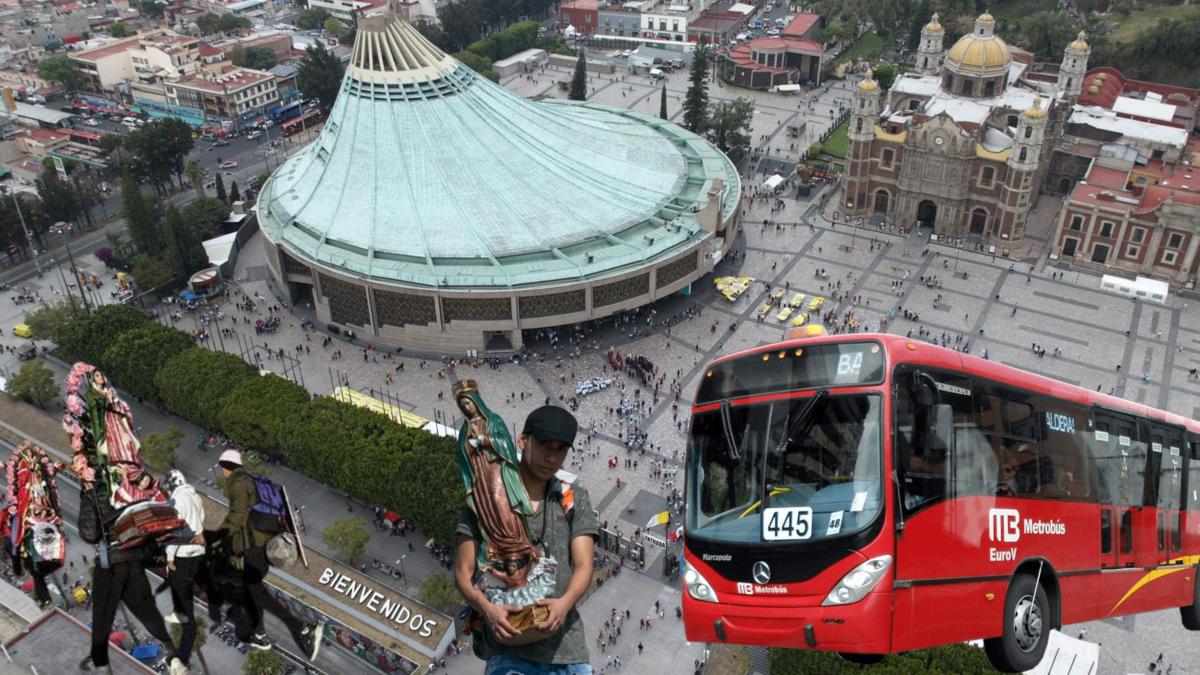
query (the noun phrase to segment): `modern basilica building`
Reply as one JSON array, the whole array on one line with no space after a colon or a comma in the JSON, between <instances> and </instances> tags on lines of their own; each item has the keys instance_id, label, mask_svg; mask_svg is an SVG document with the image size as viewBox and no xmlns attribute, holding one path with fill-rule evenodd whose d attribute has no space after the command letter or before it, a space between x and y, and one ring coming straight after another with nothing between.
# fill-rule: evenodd
<instances>
[{"instance_id":1,"label":"modern basilica building","mask_svg":"<svg viewBox=\"0 0 1200 675\"><path fill-rule=\"evenodd\" d=\"M386 16L362 18L342 87L319 138L280 167L263 187L257 208L273 278L299 303L311 302L319 318L372 343L438 352L519 349L523 329L565 325L611 315L687 289L726 255L737 232L741 184L732 162L702 138L657 117L588 103L524 100L486 79L435 47L404 21Z\"/></svg>"}]
</instances>

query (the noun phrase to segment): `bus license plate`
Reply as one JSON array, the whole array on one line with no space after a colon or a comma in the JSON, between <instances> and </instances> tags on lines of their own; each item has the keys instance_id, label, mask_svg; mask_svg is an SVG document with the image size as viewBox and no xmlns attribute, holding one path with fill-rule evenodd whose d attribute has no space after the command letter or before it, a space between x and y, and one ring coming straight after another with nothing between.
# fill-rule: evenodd
<instances>
[{"instance_id":1,"label":"bus license plate","mask_svg":"<svg viewBox=\"0 0 1200 675\"><path fill-rule=\"evenodd\" d=\"M777 540L797 540L810 538L812 533L812 509L808 507L782 507L778 508L769 508L764 511L762 535L764 540L770 541Z\"/></svg>"}]
</instances>

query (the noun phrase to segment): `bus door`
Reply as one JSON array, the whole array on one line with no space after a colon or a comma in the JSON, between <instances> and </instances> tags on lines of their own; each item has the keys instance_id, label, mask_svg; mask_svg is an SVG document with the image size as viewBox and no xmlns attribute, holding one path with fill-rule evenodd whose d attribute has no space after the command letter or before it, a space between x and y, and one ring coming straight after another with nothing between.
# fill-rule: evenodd
<instances>
[{"instance_id":1,"label":"bus door","mask_svg":"<svg viewBox=\"0 0 1200 675\"><path fill-rule=\"evenodd\" d=\"M1145 444L1138 441L1138 428L1133 418L1104 411L1097 411L1094 418L1094 445L1099 482L1101 568L1131 568L1139 564L1137 549L1146 547L1136 545L1144 528L1141 522L1144 498L1143 481L1146 468Z\"/></svg>"},{"instance_id":2,"label":"bus door","mask_svg":"<svg viewBox=\"0 0 1200 675\"><path fill-rule=\"evenodd\" d=\"M1188 434L1185 446L1186 450L1185 496L1184 507L1183 542L1184 550L1195 551L1200 548L1200 436L1193 434Z\"/></svg>"},{"instance_id":3,"label":"bus door","mask_svg":"<svg viewBox=\"0 0 1200 675\"><path fill-rule=\"evenodd\" d=\"M1182 556L1182 545L1184 489L1185 460L1187 453L1183 428L1150 423L1150 440L1149 467L1158 469L1156 473L1148 472L1147 476L1155 476L1153 501L1146 502L1155 504L1155 561L1160 563ZM1151 488L1148 480L1147 491Z\"/></svg>"}]
</instances>

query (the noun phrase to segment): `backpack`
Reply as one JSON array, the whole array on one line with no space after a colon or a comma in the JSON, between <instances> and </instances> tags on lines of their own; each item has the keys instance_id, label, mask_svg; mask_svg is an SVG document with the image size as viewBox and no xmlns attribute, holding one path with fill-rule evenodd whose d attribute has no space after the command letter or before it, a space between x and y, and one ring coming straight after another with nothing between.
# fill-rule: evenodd
<instances>
[{"instance_id":1,"label":"backpack","mask_svg":"<svg viewBox=\"0 0 1200 675\"><path fill-rule=\"evenodd\" d=\"M258 502L251 507L249 515L249 523L253 529L266 533L277 533L285 530L284 522L288 511L287 501L281 486L273 481L263 476L252 474L248 474L253 481L258 497Z\"/></svg>"}]
</instances>

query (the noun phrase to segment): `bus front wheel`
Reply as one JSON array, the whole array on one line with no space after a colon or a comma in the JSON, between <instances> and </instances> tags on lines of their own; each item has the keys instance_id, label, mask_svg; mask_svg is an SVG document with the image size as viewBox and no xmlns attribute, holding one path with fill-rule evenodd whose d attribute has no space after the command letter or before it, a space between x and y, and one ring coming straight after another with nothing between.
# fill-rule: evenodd
<instances>
[{"instance_id":1,"label":"bus front wheel","mask_svg":"<svg viewBox=\"0 0 1200 675\"><path fill-rule=\"evenodd\" d=\"M1200 568L1193 568L1193 603L1189 606L1181 607L1180 611L1183 625L1186 629L1194 631L1200 630Z\"/></svg>"},{"instance_id":2,"label":"bus front wheel","mask_svg":"<svg viewBox=\"0 0 1200 675\"><path fill-rule=\"evenodd\" d=\"M989 638L984 641L985 651L994 668L1004 672L1021 672L1031 670L1040 662L1046 649L1052 624L1050 613L1050 603L1044 587L1040 587L1032 575L1024 574L1014 577L1007 594L1004 609L1002 635L996 638Z\"/></svg>"}]
</instances>

